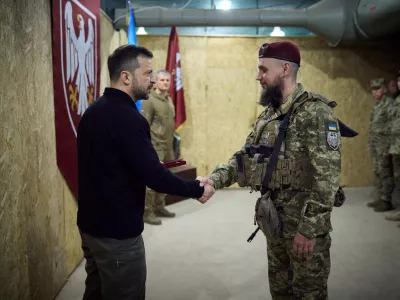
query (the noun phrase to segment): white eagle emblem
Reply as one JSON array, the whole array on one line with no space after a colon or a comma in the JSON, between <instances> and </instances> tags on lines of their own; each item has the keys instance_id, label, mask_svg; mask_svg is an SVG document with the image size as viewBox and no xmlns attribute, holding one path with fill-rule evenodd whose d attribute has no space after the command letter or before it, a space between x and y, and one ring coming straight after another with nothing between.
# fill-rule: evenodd
<instances>
[{"instance_id":1,"label":"white eagle emblem","mask_svg":"<svg viewBox=\"0 0 400 300\"><path fill-rule=\"evenodd\" d=\"M84 18L81 14L77 14L77 21L79 25L79 32L78 37L75 32L72 6L70 1L67 1L65 7L64 15L65 21L65 45L66 71L66 83L70 82L68 89L71 109L81 116L93 100L95 81L95 33L92 19L88 16L88 33L85 39L85 22Z\"/></svg>"}]
</instances>

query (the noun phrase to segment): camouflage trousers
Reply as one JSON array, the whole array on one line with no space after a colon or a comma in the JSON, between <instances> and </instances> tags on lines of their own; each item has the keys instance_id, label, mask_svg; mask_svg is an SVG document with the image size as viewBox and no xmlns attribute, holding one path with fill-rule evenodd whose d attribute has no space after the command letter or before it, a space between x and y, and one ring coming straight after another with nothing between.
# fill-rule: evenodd
<instances>
[{"instance_id":1,"label":"camouflage trousers","mask_svg":"<svg viewBox=\"0 0 400 300\"><path fill-rule=\"evenodd\" d=\"M393 170L394 184L397 189L399 189L400 187L400 155L398 154L393 154L391 155L392 159Z\"/></svg>"},{"instance_id":2,"label":"camouflage trousers","mask_svg":"<svg viewBox=\"0 0 400 300\"><path fill-rule=\"evenodd\" d=\"M393 169L395 187L398 191L400 188L400 138L398 134L394 134L389 151L389 153L392 157Z\"/></svg>"},{"instance_id":3,"label":"camouflage trousers","mask_svg":"<svg viewBox=\"0 0 400 300\"><path fill-rule=\"evenodd\" d=\"M386 150L382 149L381 143L378 141L370 143L370 150L375 178L376 180L376 188L379 195L379 199L384 201L391 202L392 196L391 196L394 189L395 182L394 178L393 155L388 154ZM395 162L400 165L400 160L399 162ZM398 160L397 154L396 159Z\"/></svg>"},{"instance_id":4,"label":"camouflage trousers","mask_svg":"<svg viewBox=\"0 0 400 300\"><path fill-rule=\"evenodd\" d=\"M145 213L145 215L153 214L156 209L161 209L165 207L165 199L166 195L158 193L151 189L146 187ZM173 160L174 158L174 153L172 149L156 149L156 151L160 160L160 161L164 161Z\"/></svg>"},{"instance_id":5,"label":"camouflage trousers","mask_svg":"<svg viewBox=\"0 0 400 300\"><path fill-rule=\"evenodd\" d=\"M296 258L293 254L293 239L290 240L283 238L274 243L267 242L268 262L268 271L270 291L273 300L328 300L328 295L327 284L330 271L330 253L331 239L328 234L325 238L317 238L312 255L304 259Z\"/></svg>"}]
</instances>

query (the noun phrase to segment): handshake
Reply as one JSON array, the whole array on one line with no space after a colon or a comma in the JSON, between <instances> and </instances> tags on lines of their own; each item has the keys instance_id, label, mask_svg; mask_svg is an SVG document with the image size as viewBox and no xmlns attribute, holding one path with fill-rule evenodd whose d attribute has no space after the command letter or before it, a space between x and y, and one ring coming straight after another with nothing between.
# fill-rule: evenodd
<instances>
[{"instance_id":1,"label":"handshake","mask_svg":"<svg viewBox=\"0 0 400 300\"><path fill-rule=\"evenodd\" d=\"M199 176L195 179L200 181L200 186L204 187L204 192L201 198L197 199L195 199L204 204L205 203L213 196L215 192L214 185L213 181L207 177L203 177Z\"/></svg>"}]
</instances>

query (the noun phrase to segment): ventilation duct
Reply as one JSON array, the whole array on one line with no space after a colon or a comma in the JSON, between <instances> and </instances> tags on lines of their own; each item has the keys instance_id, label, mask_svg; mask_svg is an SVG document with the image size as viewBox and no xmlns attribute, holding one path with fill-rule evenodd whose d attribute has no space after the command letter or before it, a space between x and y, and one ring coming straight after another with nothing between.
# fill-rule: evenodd
<instances>
[{"instance_id":1,"label":"ventilation duct","mask_svg":"<svg viewBox=\"0 0 400 300\"><path fill-rule=\"evenodd\" d=\"M299 27L304 28L327 41L330 46L336 46L342 43L346 44L380 38L393 34L400 28L400 0L381 0L377 1L367 0L323 0L305 9L289 10L247 9L217 10L209 9L178 9L146 8L135 13L136 26L148 27L193 26L248 26L271 27L277 26L286 27ZM126 15L126 9L122 13Z\"/></svg>"}]
</instances>

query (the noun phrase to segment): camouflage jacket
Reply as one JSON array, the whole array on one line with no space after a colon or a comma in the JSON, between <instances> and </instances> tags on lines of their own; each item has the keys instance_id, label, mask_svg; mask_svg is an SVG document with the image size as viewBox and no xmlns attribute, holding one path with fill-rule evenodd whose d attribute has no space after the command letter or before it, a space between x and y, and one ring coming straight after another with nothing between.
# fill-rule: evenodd
<instances>
[{"instance_id":1,"label":"camouflage jacket","mask_svg":"<svg viewBox=\"0 0 400 300\"><path fill-rule=\"evenodd\" d=\"M287 112L295 99L303 94L302 100L295 105L286 135L269 187L272 191L272 197L276 208L280 211L283 221L283 232L285 237L292 238L297 231L309 238L325 235L331 231L331 213L333 206L335 194L339 187L339 178L341 167L341 140L338 122L332 107L336 104L317 94L304 92L302 85L298 84L297 88L292 93L278 111L269 106L258 118L253 130L246 139L246 144L240 151L246 158L248 145L253 145L253 149L263 145L273 146L279 131L279 117ZM263 159L263 164L254 164L254 158L249 158L245 163L250 164L250 168L245 166L247 182L240 183L241 171L238 171L237 153L225 164L218 165L210 176L214 182L216 190L237 183L242 187L249 186L255 190L259 190L268 162L268 158ZM259 156L256 161L261 161Z\"/></svg>"},{"instance_id":2,"label":"camouflage jacket","mask_svg":"<svg viewBox=\"0 0 400 300\"><path fill-rule=\"evenodd\" d=\"M400 154L400 96L399 94L395 100L393 100L393 104L390 110L390 112L389 117L391 126L390 137L391 143L389 151L390 154L396 154L396 155Z\"/></svg>"},{"instance_id":3,"label":"camouflage jacket","mask_svg":"<svg viewBox=\"0 0 400 300\"><path fill-rule=\"evenodd\" d=\"M370 133L370 136L375 137L388 137L390 130L388 123L390 119L390 111L393 103L393 99L388 97L389 96L385 96L381 101L376 103L373 108L371 113L370 120L370 125L369 129Z\"/></svg>"}]
</instances>

